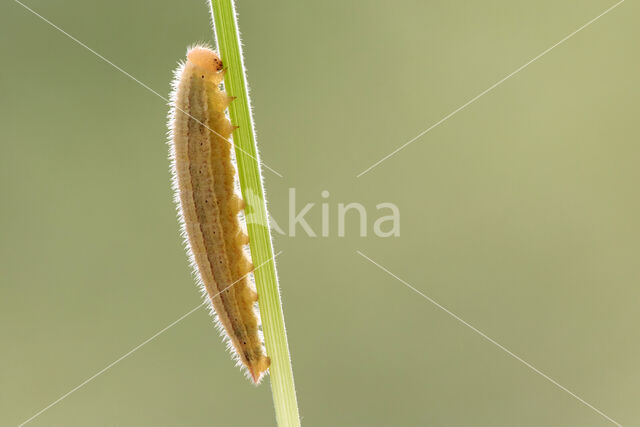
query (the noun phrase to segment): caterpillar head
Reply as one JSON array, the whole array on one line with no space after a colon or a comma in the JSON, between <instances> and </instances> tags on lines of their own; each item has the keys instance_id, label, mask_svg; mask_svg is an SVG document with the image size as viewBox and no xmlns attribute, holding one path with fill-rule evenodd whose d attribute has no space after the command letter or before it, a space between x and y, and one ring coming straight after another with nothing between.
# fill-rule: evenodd
<instances>
[{"instance_id":1,"label":"caterpillar head","mask_svg":"<svg viewBox=\"0 0 640 427\"><path fill-rule=\"evenodd\" d=\"M190 49L187 54L187 58L188 62L198 66L210 73L217 73L223 70L223 65L221 60L217 53L206 47L197 46Z\"/></svg>"}]
</instances>

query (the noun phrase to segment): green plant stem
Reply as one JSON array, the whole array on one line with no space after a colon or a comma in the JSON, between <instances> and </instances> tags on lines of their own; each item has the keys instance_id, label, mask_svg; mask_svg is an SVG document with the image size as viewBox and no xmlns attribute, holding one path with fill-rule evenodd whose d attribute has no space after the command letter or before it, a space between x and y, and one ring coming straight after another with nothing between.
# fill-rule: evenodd
<instances>
[{"instance_id":1,"label":"green plant stem","mask_svg":"<svg viewBox=\"0 0 640 427\"><path fill-rule=\"evenodd\" d=\"M265 265L254 272L257 290L259 295L259 306L267 354L271 358L270 373L271 386L277 421L279 426L300 426L294 382L278 285L274 256L259 163L250 106L234 4L233 0L210 0L211 9L219 52L224 65L227 70L224 82L227 93L237 98L229 105L230 122L240 127L233 132L233 139L242 194L246 204L245 209L252 258L254 265Z\"/></svg>"}]
</instances>

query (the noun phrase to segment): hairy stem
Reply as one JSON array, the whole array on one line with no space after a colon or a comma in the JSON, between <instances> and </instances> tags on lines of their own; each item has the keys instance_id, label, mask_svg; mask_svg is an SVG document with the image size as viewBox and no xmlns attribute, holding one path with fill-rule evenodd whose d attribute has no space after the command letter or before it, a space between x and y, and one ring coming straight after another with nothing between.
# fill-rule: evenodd
<instances>
[{"instance_id":1,"label":"hairy stem","mask_svg":"<svg viewBox=\"0 0 640 427\"><path fill-rule=\"evenodd\" d=\"M267 354L271 358L270 373L271 386L277 421L279 426L299 426L300 424L293 376L280 297L274 257L262 181L261 170L254 133L253 124L234 4L233 0L210 0L211 9L218 48L224 65L227 70L225 77L225 88L228 94L237 98L229 105L230 122L240 127L232 133L242 194L246 204L245 211L253 265L264 265L254 273L259 299L259 306Z\"/></svg>"}]
</instances>

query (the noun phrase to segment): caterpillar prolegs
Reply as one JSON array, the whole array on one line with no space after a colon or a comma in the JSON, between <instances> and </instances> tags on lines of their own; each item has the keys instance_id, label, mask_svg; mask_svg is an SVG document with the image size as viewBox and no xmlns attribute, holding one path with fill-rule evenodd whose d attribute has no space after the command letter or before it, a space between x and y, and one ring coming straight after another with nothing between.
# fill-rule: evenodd
<instances>
[{"instance_id":1,"label":"caterpillar prolegs","mask_svg":"<svg viewBox=\"0 0 640 427\"><path fill-rule=\"evenodd\" d=\"M202 286L213 306L220 329L225 332L230 346L236 353L239 361L246 367L254 382L258 383L271 362L265 352L258 326L258 317L254 307L258 297L247 276L253 268L243 248L248 242L248 237L242 229L238 217L245 204L235 191L235 171L231 158L231 145L228 140L235 128L226 117L225 110L234 98L219 89L225 73L222 62L216 53L208 48L197 46L188 51L186 63L180 65L175 73L169 125L172 137L171 149L174 189L188 250Z\"/></svg>"}]
</instances>

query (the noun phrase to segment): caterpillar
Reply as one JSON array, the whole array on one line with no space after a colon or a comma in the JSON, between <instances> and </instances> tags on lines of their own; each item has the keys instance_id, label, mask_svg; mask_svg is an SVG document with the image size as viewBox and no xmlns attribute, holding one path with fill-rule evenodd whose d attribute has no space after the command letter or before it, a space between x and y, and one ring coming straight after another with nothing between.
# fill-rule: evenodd
<instances>
[{"instance_id":1,"label":"caterpillar","mask_svg":"<svg viewBox=\"0 0 640 427\"><path fill-rule=\"evenodd\" d=\"M174 193L186 246L200 286L215 312L216 324L238 362L245 367L252 380L258 384L271 361L266 355L258 325L259 319L254 307L258 296L247 276L254 269L243 248L249 243L249 238L240 225L238 214L244 209L244 202L235 192L236 172L231 159L231 144L228 140L235 128L226 116L225 111L234 98L220 89L226 71L219 56L208 47L196 46L188 50L186 63L181 63L175 72L169 117L170 145Z\"/></svg>"}]
</instances>

